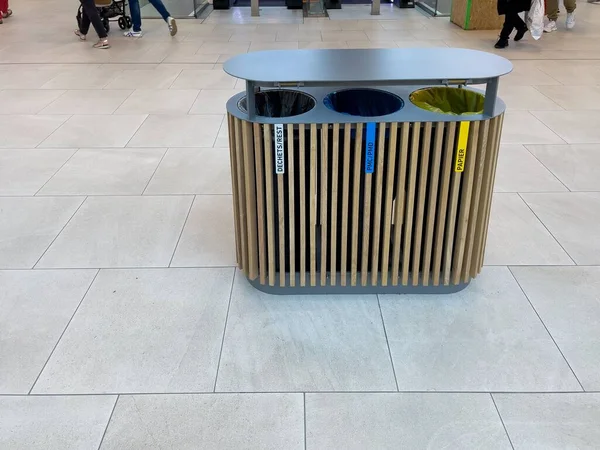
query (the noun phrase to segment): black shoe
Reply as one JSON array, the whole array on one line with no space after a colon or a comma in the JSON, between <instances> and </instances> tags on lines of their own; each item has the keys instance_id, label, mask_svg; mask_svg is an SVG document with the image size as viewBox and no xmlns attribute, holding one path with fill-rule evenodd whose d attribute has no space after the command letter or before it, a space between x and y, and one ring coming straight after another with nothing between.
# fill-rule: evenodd
<instances>
[{"instance_id":1,"label":"black shoe","mask_svg":"<svg viewBox=\"0 0 600 450\"><path fill-rule=\"evenodd\" d=\"M526 33L527 33L528 29L526 26L524 29L518 30L513 40L518 42L518 41L522 40Z\"/></svg>"},{"instance_id":2,"label":"black shoe","mask_svg":"<svg viewBox=\"0 0 600 450\"><path fill-rule=\"evenodd\" d=\"M509 40L504 38L499 38L499 39L495 45L495 48L499 49L503 49L509 46Z\"/></svg>"}]
</instances>

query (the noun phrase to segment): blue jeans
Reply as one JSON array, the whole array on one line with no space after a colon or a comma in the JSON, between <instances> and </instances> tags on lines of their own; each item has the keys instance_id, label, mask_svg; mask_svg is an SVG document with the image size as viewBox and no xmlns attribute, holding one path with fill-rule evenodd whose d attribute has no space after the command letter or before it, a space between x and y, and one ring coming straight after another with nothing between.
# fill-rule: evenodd
<instances>
[{"instance_id":1,"label":"blue jeans","mask_svg":"<svg viewBox=\"0 0 600 450\"><path fill-rule=\"evenodd\" d=\"M129 0L129 4L134 32L137 32L141 31L141 14L139 0ZM162 0L149 0L149 2L157 11L162 17L166 21L170 15L163 3Z\"/></svg>"}]
</instances>

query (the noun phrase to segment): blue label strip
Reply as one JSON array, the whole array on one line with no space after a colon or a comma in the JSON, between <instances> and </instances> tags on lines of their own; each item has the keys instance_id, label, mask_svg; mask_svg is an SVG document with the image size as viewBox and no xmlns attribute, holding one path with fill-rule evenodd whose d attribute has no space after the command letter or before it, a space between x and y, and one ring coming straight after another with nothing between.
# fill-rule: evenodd
<instances>
[{"instance_id":1,"label":"blue label strip","mask_svg":"<svg viewBox=\"0 0 600 450\"><path fill-rule=\"evenodd\" d=\"M376 123L366 123L366 146L365 169L365 173L370 174L374 173L375 159L375 152L376 130Z\"/></svg>"}]
</instances>

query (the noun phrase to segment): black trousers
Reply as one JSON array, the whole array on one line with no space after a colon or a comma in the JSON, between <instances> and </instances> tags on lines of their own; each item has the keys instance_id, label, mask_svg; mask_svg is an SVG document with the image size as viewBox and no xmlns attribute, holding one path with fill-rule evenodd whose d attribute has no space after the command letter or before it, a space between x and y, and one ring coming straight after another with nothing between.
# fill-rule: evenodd
<instances>
[{"instance_id":1,"label":"black trousers","mask_svg":"<svg viewBox=\"0 0 600 450\"><path fill-rule=\"evenodd\" d=\"M97 34L100 39L106 38L108 35L105 29L101 19L96 8L94 0L80 0L82 7L83 11L80 26L80 32L86 36L90 27L90 23L92 24Z\"/></svg>"},{"instance_id":2,"label":"black trousers","mask_svg":"<svg viewBox=\"0 0 600 450\"><path fill-rule=\"evenodd\" d=\"M517 12L506 11L508 12L505 15L505 19L503 27L500 34L500 38L505 39L509 39L511 34L515 29L520 30L524 29L527 27L525 23L518 14Z\"/></svg>"}]
</instances>

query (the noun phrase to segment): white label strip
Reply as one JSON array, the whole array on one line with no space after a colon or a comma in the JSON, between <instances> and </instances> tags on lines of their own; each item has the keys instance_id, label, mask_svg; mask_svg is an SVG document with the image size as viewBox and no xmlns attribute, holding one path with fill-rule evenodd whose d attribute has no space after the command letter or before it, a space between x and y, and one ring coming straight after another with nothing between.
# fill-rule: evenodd
<instances>
[{"instance_id":1,"label":"white label strip","mask_svg":"<svg viewBox=\"0 0 600 450\"><path fill-rule=\"evenodd\" d=\"M285 174L285 157L284 130L284 124L277 124L274 126L275 144L275 174Z\"/></svg>"}]
</instances>

